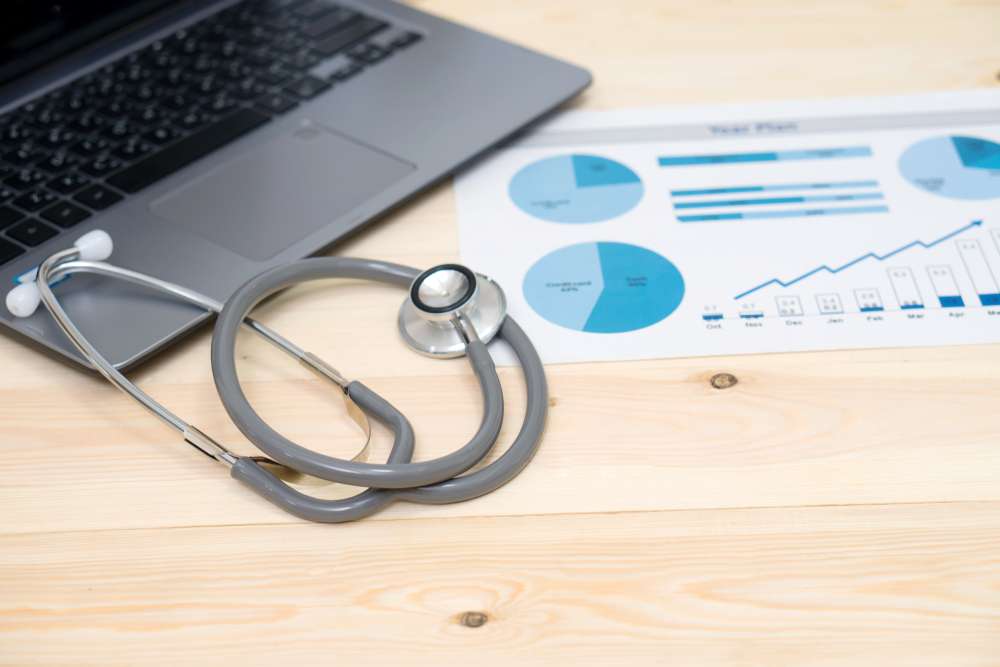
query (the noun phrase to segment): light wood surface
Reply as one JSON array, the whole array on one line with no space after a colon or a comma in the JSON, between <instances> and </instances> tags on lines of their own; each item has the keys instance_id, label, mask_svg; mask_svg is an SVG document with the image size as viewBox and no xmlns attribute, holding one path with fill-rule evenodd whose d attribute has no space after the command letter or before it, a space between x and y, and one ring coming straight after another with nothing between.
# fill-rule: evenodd
<instances>
[{"instance_id":1,"label":"light wood surface","mask_svg":"<svg viewBox=\"0 0 1000 667\"><path fill-rule=\"evenodd\" d=\"M1000 665L1000 346L791 354L549 367L553 407L542 451L517 481L484 499L447 507L399 505L361 524L311 526L275 510L178 442L176 436L107 385L0 337L0 663L13 665L380 664L942 665ZM999 85L1000 3L988 0L803 2L799 1L422 0L417 6L585 65L595 73L595 85L574 104L580 108L898 93ZM372 286L319 284L289 292L260 309L262 319L391 398L417 426L420 457L431 457L460 444L477 425L476 388L463 361L435 362L407 353L396 339L394 316L400 293ZM287 435L332 453L347 453L356 439L333 395L306 373L250 338L241 341L241 373L254 404ZM444 184L337 250L420 266L458 258L452 187ZM192 422L246 453L251 448L225 418L209 376L207 333L200 333L134 375L145 387ZM522 399L516 371L503 370L511 416L519 414ZM708 378L725 370L740 380L727 390L712 389Z\"/></svg>"}]
</instances>

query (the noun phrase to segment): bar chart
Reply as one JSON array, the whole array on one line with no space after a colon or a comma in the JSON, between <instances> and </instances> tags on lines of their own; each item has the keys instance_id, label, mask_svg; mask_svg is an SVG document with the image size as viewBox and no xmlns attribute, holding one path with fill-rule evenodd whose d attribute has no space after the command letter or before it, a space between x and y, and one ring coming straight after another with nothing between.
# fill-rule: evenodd
<instances>
[{"instance_id":1,"label":"bar chart","mask_svg":"<svg viewBox=\"0 0 1000 667\"><path fill-rule=\"evenodd\" d=\"M763 162L772 162L870 157L872 153L871 148L867 146L852 146L848 147L822 148L719 154L711 154L660 156L657 161L661 167L698 166L740 163Z\"/></svg>"},{"instance_id":2,"label":"bar chart","mask_svg":"<svg viewBox=\"0 0 1000 667\"><path fill-rule=\"evenodd\" d=\"M927 266L928 276L937 296L941 308L960 308L966 305L951 267L946 265Z\"/></svg>"},{"instance_id":3,"label":"bar chart","mask_svg":"<svg viewBox=\"0 0 1000 667\"><path fill-rule=\"evenodd\" d=\"M931 310L953 311L1000 307L1000 281L997 277L1000 266L1000 227L982 231L982 222L977 219L929 241L915 240L883 253L867 252L841 264L821 265L789 279L773 278L735 294L735 319L798 318L813 316L838 317L847 314L872 315L894 311L909 313ZM809 294L810 280L825 281L824 288L843 282L842 291L819 290ZM714 308L703 315L703 319L716 321L725 319L725 309ZM773 293L773 308L763 307L760 297L768 292ZM852 269L862 274L869 285L857 285L858 278L852 277ZM889 261L894 263L873 274L871 268ZM921 251L935 251L934 255L926 260L919 255ZM987 252L981 237L985 238L991 249ZM845 295L850 299L852 307L846 307ZM911 262L899 263L908 256ZM857 270L867 265L868 272Z\"/></svg>"},{"instance_id":4,"label":"bar chart","mask_svg":"<svg viewBox=\"0 0 1000 667\"><path fill-rule=\"evenodd\" d=\"M679 223L695 223L757 220L889 213L889 208L876 179L792 183L739 184L723 187L670 189L671 204ZM725 156L660 157L661 167L664 160L670 160L669 166L684 164L739 164L739 159L722 160ZM714 158L720 162L699 162L695 159Z\"/></svg>"}]
</instances>

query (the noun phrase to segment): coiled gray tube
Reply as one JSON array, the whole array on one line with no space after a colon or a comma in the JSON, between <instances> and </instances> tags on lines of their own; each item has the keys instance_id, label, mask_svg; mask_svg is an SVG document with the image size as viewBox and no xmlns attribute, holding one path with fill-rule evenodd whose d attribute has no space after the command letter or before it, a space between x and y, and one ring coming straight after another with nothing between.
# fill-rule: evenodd
<instances>
[{"instance_id":1,"label":"coiled gray tube","mask_svg":"<svg viewBox=\"0 0 1000 667\"><path fill-rule=\"evenodd\" d=\"M509 317L502 325L498 336L508 341L521 362L527 389L527 407L523 426L509 450L491 464L471 474L457 477L483 458L495 444L503 419L503 395L493 362L485 346L477 340L469 344L468 355L483 392L484 412L479 430L465 446L448 455L430 461L410 463L411 451L398 443L408 440L399 436L386 464L367 464L333 458L298 446L269 427L253 410L239 384L235 366L235 338L241 322L257 303L276 291L304 281L337 277L368 279L404 286L411 282L419 271L391 263L343 258L314 258L275 268L250 280L231 297L217 320L212 342L212 367L218 393L230 417L247 438L275 461L301 472L332 481L373 487L353 497L340 500L317 499L293 489L249 458L238 458L230 473L265 498L298 517L321 522L344 522L371 515L395 500L437 504L462 501L491 492L517 475L527 464L538 448L547 410L547 389L543 366L529 339ZM398 412L364 385L354 382L346 388L352 399L375 418L388 424L395 430L409 427L393 421Z\"/></svg>"}]
</instances>

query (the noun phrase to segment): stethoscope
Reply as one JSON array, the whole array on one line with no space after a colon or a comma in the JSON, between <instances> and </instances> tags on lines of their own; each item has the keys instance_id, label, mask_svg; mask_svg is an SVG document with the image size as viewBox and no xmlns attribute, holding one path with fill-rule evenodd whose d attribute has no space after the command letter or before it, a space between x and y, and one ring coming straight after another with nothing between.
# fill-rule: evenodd
<instances>
[{"instance_id":1,"label":"stethoscope","mask_svg":"<svg viewBox=\"0 0 1000 667\"><path fill-rule=\"evenodd\" d=\"M511 481L529 462L539 445L548 405L545 370L529 338L507 314L504 293L497 283L458 264L444 264L421 272L410 267L372 260L334 257L305 259L267 270L245 283L224 303L182 286L105 262L111 256L113 245L109 234L96 229L80 237L72 247L55 253L40 263L34 281L23 282L7 294L6 305L14 316L29 317L42 303L74 346L105 378L183 436L184 441L231 470L229 474L289 513L316 522L345 522L369 516L397 500L429 504L459 503L488 493ZM301 282L329 278L348 278L370 280L409 288L409 295L400 308L397 325L405 342L418 353L441 358L467 356L481 387L484 413L477 433L459 449L433 460L413 462L415 435L407 418L388 402L359 381L350 381L328 364L247 315L267 296ZM211 342L211 366L218 394L233 423L266 457L238 456L152 398L111 364L75 325L52 291L52 284L75 273L100 274L156 290L218 314ZM243 325L342 390L349 413L365 434L365 446L353 460L341 459L311 451L289 440L265 423L251 406L237 378L235 351L237 333ZM495 338L505 340L519 359L526 385L526 410L520 431L505 454L473 472L467 472L486 457L497 440L503 420L503 393L487 344ZM304 494L284 481L302 474L368 489L346 499L328 500ZM387 426L395 436L386 463L363 462L371 430L365 414Z\"/></svg>"}]
</instances>

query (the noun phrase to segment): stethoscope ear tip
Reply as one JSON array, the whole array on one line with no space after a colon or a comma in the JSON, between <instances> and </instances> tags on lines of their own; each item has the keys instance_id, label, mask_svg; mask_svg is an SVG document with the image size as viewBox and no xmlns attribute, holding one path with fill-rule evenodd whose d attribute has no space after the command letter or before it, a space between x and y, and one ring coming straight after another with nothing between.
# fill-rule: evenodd
<instances>
[{"instance_id":1,"label":"stethoscope ear tip","mask_svg":"<svg viewBox=\"0 0 1000 667\"><path fill-rule=\"evenodd\" d=\"M81 260L90 261L103 261L109 258L113 251L113 242L109 234L103 230L95 229L81 236L74 244L79 252L79 256Z\"/></svg>"},{"instance_id":2,"label":"stethoscope ear tip","mask_svg":"<svg viewBox=\"0 0 1000 667\"><path fill-rule=\"evenodd\" d=\"M6 296L5 303L8 311L14 316L20 318L26 318L31 316L37 309L40 303L41 297L39 289L35 282L27 282L18 285L9 291Z\"/></svg>"}]
</instances>

